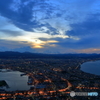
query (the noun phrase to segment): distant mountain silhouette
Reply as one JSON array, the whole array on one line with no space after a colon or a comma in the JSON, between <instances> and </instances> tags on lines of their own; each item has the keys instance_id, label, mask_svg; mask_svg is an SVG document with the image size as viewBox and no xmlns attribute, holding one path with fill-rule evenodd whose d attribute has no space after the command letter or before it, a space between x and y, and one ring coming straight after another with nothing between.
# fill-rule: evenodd
<instances>
[{"instance_id":1,"label":"distant mountain silhouette","mask_svg":"<svg viewBox=\"0 0 100 100\"><path fill-rule=\"evenodd\" d=\"M0 51L2 52L3 51L11 51L24 53L22 52L32 52L33 53L34 52L35 54L36 50L35 50L29 46L25 46L27 47L15 48L16 49L11 49L4 47L0 47Z\"/></svg>"},{"instance_id":2,"label":"distant mountain silhouette","mask_svg":"<svg viewBox=\"0 0 100 100\"><path fill-rule=\"evenodd\" d=\"M9 51L5 51L7 52L0 52L0 58L63 58L61 59L66 58L66 59L69 58L75 58L79 57L77 58L82 57L93 57L91 58L95 57L99 57L100 59L100 54L46 54L36 53L24 52L24 53Z\"/></svg>"},{"instance_id":3,"label":"distant mountain silhouette","mask_svg":"<svg viewBox=\"0 0 100 100\"><path fill-rule=\"evenodd\" d=\"M5 47L0 47L0 51L9 51L11 50Z\"/></svg>"}]
</instances>

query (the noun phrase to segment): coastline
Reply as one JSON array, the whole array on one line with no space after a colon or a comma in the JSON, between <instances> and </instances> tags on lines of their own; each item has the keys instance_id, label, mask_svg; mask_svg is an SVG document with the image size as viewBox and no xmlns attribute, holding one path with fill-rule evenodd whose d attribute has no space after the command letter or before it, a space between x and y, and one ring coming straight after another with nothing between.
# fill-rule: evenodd
<instances>
[{"instance_id":1,"label":"coastline","mask_svg":"<svg viewBox=\"0 0 100 100\"><path fill-rule=\"evenodd\" d=\"M4 87L9 88L9 86L5 80L0 80L0 87Z\"/></svg>"},{"instance_id":2,"label":"coastline","mask_svg":"<svg viewBox=\"0 0 100 100\"><path fill-rule=\"evenodd\" d=\"M7 74L8 75L8 79L7 79L6 78L4 79L4 78L2 78L0 79L2 81L3 80L7 83L7 86L0 86L3 87L3 88L5 91L16 91L16 90L23 91L23 90L26 90L26 91L30 89L30 87L27 84L28 79L27 78L28 76L21 76L21 74L23 74L23 72L18 71L18 70L14 71L13 70L9 72L8 71L5 71L5 72L0 72L1 73L0 76L1 74ZM12 79L10 79L10 76L9 76L10 74L13 75ZM18 81L21 84L21 86L19 84L17 84ZM19 80L15 80L16 79L19 78ZM23 81L19 81L23 79ZM14 79L15 76L17 77ZM22 82L25 81L25 83ZM26 88L24 88L25 86ZM17 76L16 75L17 75ZM4 76L3 77L4 77ZM14 79L14 80L13 80ZM7 81L6 80L7 80ZM16 82L15 82L16 81ZM23 85L22 85L23 84ZM9 89L8 89L9 88Z\"/></svg>"},{"instance_id":3,"label":"coastline","mask_svg":"<svg viewBox=\"0 0 100 100\"><path fill-rule=\"evenodd\" d=\"M100 76L100 73L99 75L94 73L92 73L90 72L91 68L89 71L84 71L87 69L82 69L82 67L86 67L81 65L89 63L94 63L98 61L100 61L100 60L93 60L91 61L87 61L80 64L79 65L79 70L85 73L91 74L94 75ZM94 67L93 65L92 67ZM88 68L89 68L89 67L88 66Z\"/></svg>"}]
</instances>

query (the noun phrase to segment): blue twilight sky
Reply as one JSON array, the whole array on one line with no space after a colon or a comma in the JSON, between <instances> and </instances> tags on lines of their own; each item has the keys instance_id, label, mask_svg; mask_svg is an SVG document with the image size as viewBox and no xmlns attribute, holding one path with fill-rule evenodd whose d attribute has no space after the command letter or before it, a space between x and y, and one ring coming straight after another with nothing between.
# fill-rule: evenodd
<instances>
[{"instance_id":1,"label":"blue twilight sky","mask_svg":"<svg viewBox=\"0 0 100 100\"><path fill-rule=\"evenodd\" d=\"M24 52L25 51L43 53L100 53L100 1L98 0L0 0L0 51L4 51L8 50Z\"/></svg>"}]
</instances>

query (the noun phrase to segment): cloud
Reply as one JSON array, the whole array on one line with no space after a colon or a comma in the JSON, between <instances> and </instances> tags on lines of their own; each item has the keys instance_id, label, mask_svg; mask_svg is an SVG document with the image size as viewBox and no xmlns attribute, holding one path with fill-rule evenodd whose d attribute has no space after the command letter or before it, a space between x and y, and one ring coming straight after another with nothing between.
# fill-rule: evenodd
<instances>
[{"instance_id":1,"label":"cloud","mask_svg":"<svg viewBox=\"0 0 100 100\"><path fill-rule=\"evenodd\" d=\"M0 38L2 38L12 36L18 36L23 35L23 31L20 29L16 27L11 23L10 23L9 19L2 16L0 16L0 23L1 21L0 26Z\"/></svg>"},{"instance_id":2,"label":"cloud","mask_svg":"<svg viewBox=\"0 0 100 100\"><path fill-rule=\"evenodd\" d=\"M67 1L53 0L36 0L38 1L33 0L27 1L29 0L8 0L10 1L2 0L4 1L0 1L0 11L1 15L9 19L10 19L11 23L18 27L18 28L22 29L26 31L34 31L34 29L41 29L43 27L47 27L48 29L47 33L50 34L56 34L62 33L59 31L60 27L62 31L63 30L62 28L65 24L67 28L68 27L69 27L71 23L75 23L81 21L79 20L83 21L87 18L87 14L89 14L91 7L97 0L90 0L89 1L85 0L72 0L71 2ZM60 21L59 29L58 27L56 27L58 23L56 25L56 26L49 22L50 18L51 19L56 22ZM65 27L64 30L66 30ZM58 19L61 18L60 20ZM6 1L6 5L5 3ZM64 23L61 23L62 22Z\"/></svg>"},{"instance_id":3,"label":"cloud","mask_svg":"<svg viewBox=\"0 0 100 100\"><path fill-rule=\"evenodd\" d=\"M0 40L0 51L11 51L24 52L35 52L33 53L37 52L36 49L30 47L27 43L28 42L23 41L19 42L17 41L3 40L4 39Z\"/></svg>"},{"instance_id":4,"label":"cloud","mask_svg":"<svg viewBox=\"0 0 100 100\"><path fill-rule=\"evenodd\" d=\"M5 47L11 49L18 48L26 46L27 46L29 45L23 42L14 41L2 39L0 39L0 47Z\"/></svg>"},{"instance_id":5,"label":"cloud","mask_svg":"<svg viewBox=\"0 0 100 100\"><path fill-rule=\"evenodd\" d=\"M61 28L65 25L67 27L69 27L71 23L73 23L85 20L90 12L91 8L91 6L98 0L88 0L90 1L84 0L72 0L71 2L69 1L61 0L63 1L57 0L36 0L38 1L33 0L27 1L29 0L10 0L6 2L6 6L5 4L5 0L4 1L0 1L0 4L4 5L2 7L1 5L0 11L1 15L6 17L10 19L13 24L22 29L26 31L34 31L34 29L41 29L43 27L47 27L48 29L47 33L50 34L58 34L60 33L59 29L63 30L67 30L65 28L63 29ZM56 25L53 25L53 22L56 22ZM52 20L52 23L49 22ZM59 23L59 28L58 26ZM59 19L60 18L62 19Z\"/></svg>"},{"instance_id":6,"label":"cloud","mask_svg":"<svg viewBox=\"0 0 100 100\"><path fill-rule=\"evenodd\" d=\"M75 42L75 40L73 44L73 40L69 41L71 40L67 41L68 40L64 41L61 41L61 44L59 44L63 46L65 43L67 46L67 43L70 47L75 48L84 48L82 49L87 48L93 48L94 46L94 48L98 47L96 48L100 47L99 45L100 43L100 38L99 40L100 32L100 27L99 29L100 25L100 22L99 15L97 16L98 15L94 16L96 15L90 15L88 19L85 21L81 23L73 24L71 24L72 30L66 32L66 35L71 36L75 36L80 38L81 39Z\"/></svg>"},{"instance_id":7,"label":"cloud","mask_svg":"<svg viewBox=\"0 0 100 100\"><path fill-rule=\"evenodd\" d=\"M34 29L44 27L42 26L48 27L49 30L54 31L54 30L55 29L48 24L47 26L47 23L44 23L44 24L39 21L39 17L42 17L42 15L39 16L35 14L38 12L44 12L44 14L47 14L45 15L50 17L51 12L52 14L53 7L48 3L45 2L48 0L39 0L37 1L33 0L27 1L29 0L17 0L19 1L11 0L7 1L7 3L6 0L2 1L0 1L0 11L1 15L9 19L10 19L11 23L18 27L18 28L22 29L26 31L34 31ZM6 3L5 5L5 1Z\"/></svg>"},{"instance_id":8,"label":"cloud","mask_svg":"<svg viewBox=\"0 0 100 100\"><path fill-rule=\"evenodd\" d=\"M7 34L5 35L12 36L18 36L23 34L19 31L15 31L4 29L6 30L0 30L0 33Z\"/></svg>"},{"instance_id":9,"label":"cloud","mask_svg":"<svg viewBox=\"0 0 100 100\"><path fill-rule=\"evenodd\" d=\"M61 52L62 51L66 51L67 49L70 53L71 51L74 52L90 52L91 49L91 52L99 52L100 44L100 37L99 39L100 35L100 17L99 19L100 14L92 14L87 18L88 19L80 23L75 23L70 25L72 29L68 31L66 31L66 35L64 35L68 37L64 38L60 37L62 36L58 37L57 36L56 34L55 37L51 37L55 40L59 42L56 43L52 43L54 44L58 47L56 48L62 48ZM46 41L47 38L38 38L41 40ZM49 39L51 39L50 37Z\"/></svg>"}]
</instances>

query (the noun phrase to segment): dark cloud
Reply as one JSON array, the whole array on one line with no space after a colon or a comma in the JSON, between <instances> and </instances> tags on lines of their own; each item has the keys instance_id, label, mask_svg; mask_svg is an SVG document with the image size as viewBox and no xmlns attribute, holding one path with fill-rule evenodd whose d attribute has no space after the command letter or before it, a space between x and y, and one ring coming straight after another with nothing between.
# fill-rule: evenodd
<instances>
[{"instance_id":1,"label":"dark cloud","mask_svg":"<svg viewBox=\"0 0 100 100\"><path fill-rule=\"evenodd\" d=\"M85 35L86 36L95 34L93 35L98 34L99 34L100 28L100 18L99 20L100 14L93 14L95 15L90 15L88 19L85 21L81 23L73 24L70 25L72 29L71 31L67 31L67 35L80 36L80 37Z\"/></svg>"},{"instance_id":2,"label":"dark cloud","mask_svg":"<svg viewBox=\"0 0 100 100\"><path fill-rule=\"evenodd\" d=\"M14 31L5 29L7 30L4 30L3 29L1 30L0 31L1 32L7 35L14 36L18 36L23 34L19 31Z\"/></svg>"},{"instance_id":3,"label":"dark cloud","mask_svg":"<svg viewBox=\"0 0 100 100\"><path fill-rule=\"evenodd\" d=\"M44 38L38 38L43 41L51 40L52 39Z\"/></svg>"},{"instance_id":4,"label":"dark cloud","mask_svg":"<svg viewBox=\"0 0 100 100\"><path fill-rule=\"evenodd\" d=\"M12 6L13 0L2 0L4 1L0 1L0 11L1 15L11 20L12 24L13 23L18 27L22 29L27 29L27 27L22 27L20 26L24 24L26 24L28 26L30 18L32 18L32 9L27 8L29 9L28 10L24 7L22 6L18 12L13 11L14 7L13 9L10 9L11 4ZM19 22L21 23L21 25L19 24L16 23Z\"/></svg>"},{"instance_id":5,"label":"dark cloud","mask_svg":"<svg viewBox=\"0 0 100 100\"><path fill-rule=\"evenodd\" d=\"M16 41L12 41L14 42L7 40L0 40L0 51L11 51L24 52L35 52L37 51L26 44L24 44L25 41L21 43L20 41L20 43Z\"/></svg>"},{"instance_id":6,"label":"dark cloud","mask_svg":"<svg viewBox=\"0 0 100 100\"><path fill-rule=\"evenodd\" d=\"M54 43L52 44L55 44L63 48L77 49L81 49L94 48L100 48L100 20L99 18L100 14L95 14L93 15L92 15L85 21L81 23L73 24L71 24L72 30L66 32L66 35L70 36L68 37L70 38L64 38L66 39L60 38L52 38L55 40L60 42ZM45 41L48 39L42 38L39 39ZM76 38L80 38L79 40Z\"/></svg>"},{"instance_id":7,"label":"dark cloud","mask_svg":"<svg viewBox=\"0 0 100 100\"><path fill-rule=\"evenodd\" d=\"M21 29L25 30L26 31L34 31L34 29L43 27L43 26L48 27L49 30L54 31L55 29L48 24L49 25L45 24L41 24L41 22L37 20L37 17L40 17L35 14L38 12L44 12L46 16L50 17L51 15L52 12L53 14L54 7L48 3L45 2L48 0L36 0L38 1L33 0L27 1L29 0L20 0L20 2L12 0L2 0L4 1L0 1L0 11L1 15L11 20L11 24L12 22L13 24ZM40 18L42 16L41 14ZM49 31L48 32L49 34Z\"/></svg>"},{"instance_id":8,"label":"dark cloud","mask_svg":"<svg viewBox=\"0 0 100 100\"><path fill-rule=\"evenodd\" d=\"M52 38L55 40L60 42L56 43L52 43L58 45L65 48L79 49L94 48L100 48L100 24L99 15L95 17L95 15L93 15L89 18L87 18L89 19L81 23L73 24L71 25L72 29L71 31L67 31L66 34L67 36L68 34L69 38L61 39L63 38ZM40 38L40 39L45 41L47 39L43 38ZM78 40L74 38L78 38L76 37L81 38Z\"/></svg>"},{"instance_id":9,"label":"dark cloud","mask_svg":"<svg viewBox=\"0 0 100 100\"><path fill-rule=\"evenodd\" d=\"M81 0L73 0L72 2L64 1L60 1L40 0L4 0L0 0L0 14L5 17L11 20L11 24L12 23L19 28L24 30L27 31L33 31L37 28L38 29L43 27L47 27L48 29L48 31L45 31L49 34L56 34L60 32L57 32L57 28L55 28L51 25L46 22L42 23L41 20L47 19L58 18L56 17L61 17L64 22L66 23L68 22L65 22L71 20L69 19L76 20L76 19L81 20L79 18L82 13L84 13L84 15L88 14L86 12L88 6L90 8L91 6L94 2L94 0L84 1L84 2ZM81 1L83 2L81 5ZM76 16L80 16L78 17L76 18ZM62 8L63 5L63 10ZM79 9L80 8L82 9ZM39 13L41 14L38 14ZM66 21L65 20L66 18Z\"/></svg>"},{"instance_id":10,"label":"dark cloud","mask_svg":"<svg viewBox=\"0 0 100 100\"><path fill-rule=\"evenodd\" d=\"M49 29L45 32L52 35L57 34L59 33L56 28L53 28L50 24L46 23L45 26Z\"/></svg>"},{"instance_id":11,"label":"dark cloud","mask_svg":"<svg viewBox=\"0 0 100 100\"><path fill-rule=\"evenodd\" d=\"M27 46L29 45L23 42L14 41L2 39L0 39L0 47L5 48L9 48L10 49L14 48L18 48L26 46Z\"/></svg>"},{"instance_id":12,"label":"dark cloud","mask_svg":"<svg viewBox=\"0 0 100 100\"><path fill-rule=\"evenodd\" d=\"M75 37L75 36L80 38L80 40L75 40L71 38L65 39L55 39L61 42L57 43L59 45L64 47L65 46L70 48L74 48L75 50L75 48L79 49L79 48L83 49L86 48L90 48L95 47L93 48L98 48L100 47L99 43L100 45L100 23L99 16L100 16L98 13L98 16L92 15L85 21L81 23L73 24L71 25L72 29L71 31L67 31L66 33L67 35Z\"/></svg>"}]
</instances>

